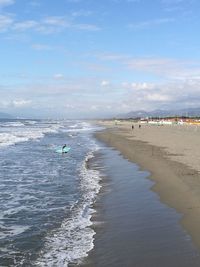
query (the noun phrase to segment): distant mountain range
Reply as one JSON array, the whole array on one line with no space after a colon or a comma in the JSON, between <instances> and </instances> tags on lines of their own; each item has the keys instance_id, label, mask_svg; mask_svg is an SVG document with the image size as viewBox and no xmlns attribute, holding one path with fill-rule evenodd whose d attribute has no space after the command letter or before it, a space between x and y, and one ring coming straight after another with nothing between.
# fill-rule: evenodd
<instances>
[{"instance_id":1,"label":"distant mountain range","mask_svg":"<svg viewBox=\"0 0 200 267\"><path fill-rule=\"evenodd\" d=\"M1 112L0 113L0 119L12 119L15 118L11 115L7 113Z\"/></svg>"},{"instance_id":2,"label":"distant mountain range","mask_svg":"<svg viewBox=\"0 0 200 267\"><path fill-rule=\"evenodd\" d=\"M124 119L129 118L137 118L156 117L165 117L180 116L184 116L191 117L200 116L200 108L187 108L189 109L171 110L162 110L158 109L151 111L137 110L139 111L132 111L128 113L124 114L120 114L115 117Z\"/></svg>"}]
</instances>

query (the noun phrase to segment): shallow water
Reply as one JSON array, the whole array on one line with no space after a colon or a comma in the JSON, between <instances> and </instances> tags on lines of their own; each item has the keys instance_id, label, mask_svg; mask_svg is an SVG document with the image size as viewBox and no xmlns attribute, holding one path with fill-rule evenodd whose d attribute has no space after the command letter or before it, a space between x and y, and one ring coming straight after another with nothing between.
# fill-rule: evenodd
<instances>
[{"instance_id":1,"label":"shallow water","mask_svg":"<svg viewBox=\"0 0 200 267\"><path fill-rule=\"evenodd\" d=\"M115 267L120 267L124 266L129 267L195 267L200 266L200 256L198 251L194 246L190 237L182 228L179 223L181 216L173 209L160 202L158 195L149 189L154 183L147 178L149 174L148 172L140 171L137 165L130 162L122 157L119 152L108 147L101 150L102 154L98 158L93 167L104 166L104 173L107 177L103 186L104 190L101 193L101 197L97 203L99 210L98 214L95 219L97 223L96 229L97 233L95 237L95 246L86 262L81 266L91 266L100 267L104 266Z\"/></svg>"},{"instance_id":2,"label":"shallow water","mask_svg":"<svg viewBox=\"0 0 200 267\"><path fill-rule=\"evenodd\" d=\"M94 211L92 206L100 189L100 173L95 170L88 170L87 165L88 159L93 157L93 152L99 149L92 135L96 128L85 122L79 121L48 121L2 120L0 124L0 227L0 266L67 266L71 262L76 263L86 256L88 252L93 246L93 241L94 231L91 227L91 217ZM72 148L68 154L58 154L54 151L65 143Z\"/></svg>"}]
</instances>

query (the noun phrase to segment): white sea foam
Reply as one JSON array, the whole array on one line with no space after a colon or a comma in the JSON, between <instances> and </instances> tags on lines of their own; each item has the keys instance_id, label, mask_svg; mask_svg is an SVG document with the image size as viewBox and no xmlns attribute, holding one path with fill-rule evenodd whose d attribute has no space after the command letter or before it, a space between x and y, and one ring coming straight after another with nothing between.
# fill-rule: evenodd
<instances>
[{"instance_id":1,"label":"white sea foam","mask_svg":"<svg viewBox=\"0 0 200 267\"><path fill-rule=\"evenodd\" d=\"M64 132L74 133L77 132L75 133L84 132L91 132L97 130L99 130L103 127L94 125L90 124L92 123L85 122L81 122L77 123L68 127L68 129L63 129Z\"/></svg>"},{"instance_id":2,"label":"white sea foam","mask_svg":"<svg viewBox=\"0 0 200 267\"><path fill-rule=\"evenodd\" d=\"M95 231L91 227L92 223L91 219L92 215L95 211L92 206L101 187L99 181L100 183L101 177L99 171L95 170L89 169L87 167L88 160L94 157L94 150L98 150L97 146L93 151L88 153L84 161L79 169L80 179L80 189L82 193L82 196L78 202L77 200L71 208L71 213L70 217L65 219L59 229L54 231L48 236L46 238L46 243L44 248L41 252L41 254L35 264L42 267L67 267L69 263L79 264L83 258L87 256L89 251L94 247L94 239Z\"/></svg>"},{"instance_id":3,"label":"white sea foam","mask_svg":"<svg viewBox=\"0 0 200 267\"><path fill-rule=\"evenodd\" d=\"M31 120L27 120L24 122L32 125L33 125L37 123L37 121Z\"/></svg>"},{"instance_id":4,"label":"white sea foam","mask_svg":"<svg viewBox=\"0 0 200 267\"><path fill-rule=\"evenodd\" d=\"M80 124L81 123L75 123L74 125L70 125L69 128L78 128Z\"/></svg>"},{"instance_id":5,"label":"white sea foam","mask_svg":"<svg viewBox=\"0 0 200 267\"><path fill-rule=\"evenodd\" d=\"M36 140L42 138L43 138L46 133L56 133L62 125L56 124L40 124L35 121L30 121L31 123L27 125L24 124L20 122L10 122L4 123L3 128L1 124L0 129L0 147L12 145L21 142L25 142L31 140Z\"/></svg>"},{"instance_id":6,"label":"white sea foam","mask_svg":"<svg viewBox=\"0 0 200 267\"><path fill-rule=\"evenodd\" d=\"M7 127L23 127L24 125L24 123L16 121L17 122L7 122L2 124L2 126Z\"/></svg>"}]
</instances>

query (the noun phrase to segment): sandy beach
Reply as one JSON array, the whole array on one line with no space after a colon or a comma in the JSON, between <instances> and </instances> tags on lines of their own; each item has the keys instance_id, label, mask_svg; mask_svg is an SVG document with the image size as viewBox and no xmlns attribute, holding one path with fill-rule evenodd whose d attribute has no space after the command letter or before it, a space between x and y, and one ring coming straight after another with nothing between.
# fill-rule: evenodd
<instances>
[{"instance_id":1,"label":"sandy beach","mask_svg":"<svg viewBox=\"0 0 200 267\"><path fill-rule=\"evenodd\" d=\"M96 134L97 138L120 151L123 156L130 161L138 164L142 170L148 170L151 174L149 178L155 182L152 188L159 196L161 201L174 208L182 215L180 223L191 237L194 243L200 251L200 235L199 231L200 219L200 152L199 148L200 144L200 128L196 126L172 125L165 126L141 125L141 129L138 124L134 124L134 129L132 129L132 123L126 121L116 124L112 121L97 122L107 127L105 130Z\"/></svg>"}]
</instances>

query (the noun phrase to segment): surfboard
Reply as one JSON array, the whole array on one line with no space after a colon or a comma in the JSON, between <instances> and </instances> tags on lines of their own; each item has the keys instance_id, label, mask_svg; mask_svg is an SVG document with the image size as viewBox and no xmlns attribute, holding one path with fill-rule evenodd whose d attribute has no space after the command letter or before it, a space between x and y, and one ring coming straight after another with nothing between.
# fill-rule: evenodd
<instances>
[{"instance_id":1,"label":"surfboard","mask_svg":"<svg viewBox=\"0 0 200 267\"><path fill-rule=\"evenodd\" d=\"M63 148L65 149L60 148L56 149L56 152L59 153L65 153L70 152L68 151L72 148L68 147Z\"/></svg>"}]
</instances>

